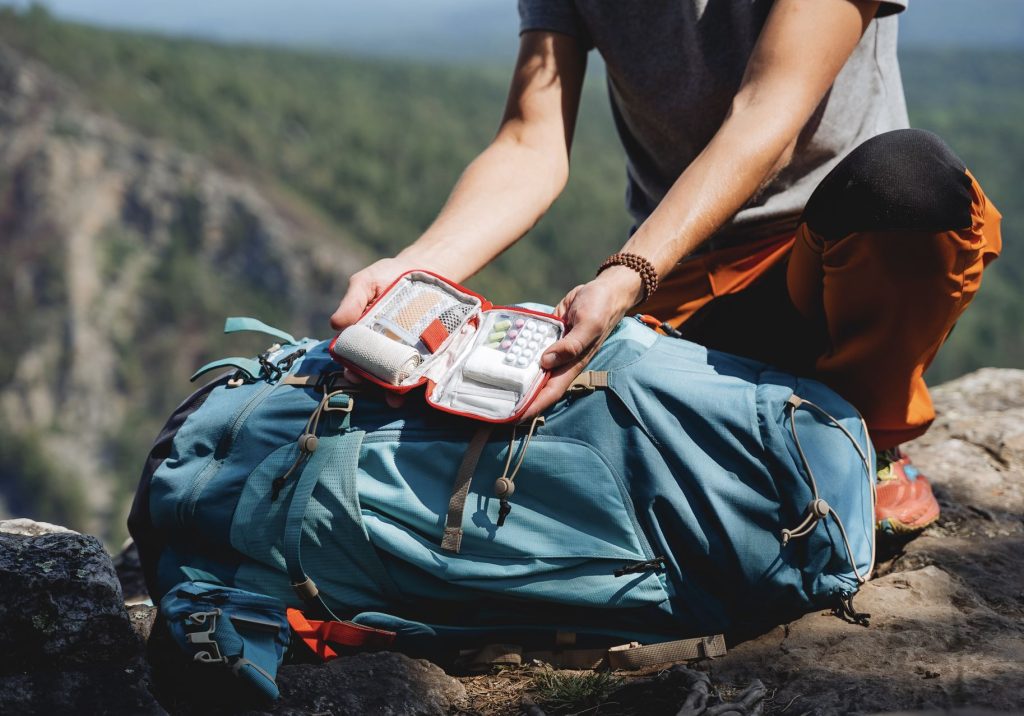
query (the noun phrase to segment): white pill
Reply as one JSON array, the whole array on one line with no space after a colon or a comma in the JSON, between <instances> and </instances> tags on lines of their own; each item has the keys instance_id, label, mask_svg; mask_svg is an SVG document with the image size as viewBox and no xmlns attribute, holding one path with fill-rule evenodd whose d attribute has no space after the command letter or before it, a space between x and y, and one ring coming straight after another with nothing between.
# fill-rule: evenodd
<instances>
[{"instance_id":1,"label":"white pill","mask_svg":"<svg viewBox=\"0 0 1024 716\"><path fill-rule=\"evenodd\" d=\"M533 334L531 330L522 330L519 335L523 340L527 340L531 338Z\"/></svg>"},{"instance_id":2,"label":"white pill","mask_svg":"<svg viewBox=\"0 0 1024 716\"><path fill-rule=\"evenodd\" d=\"M520 356L517 361L517 364L522 367L524 367L528 365L529 364L529 360L524 356Z\"/></svg>"},{"instance_id":3,"label":"white pill","mask_svg":"<svg viewBox=\"0 0 1024 716\"><path fill-rule=\"evenodd\" d=\"M520 354L522 350L521 346L517 345L513 345L509 352L516 355Z\"/></svg>"},{"instance_id":4,"label":"white pill","mask_svg":"<svg viewBox=\"0 0 1024 716\"><path fill-rule=\"evenodd\" d=\"M537 326L537 322L531 319L532 320L527 320L526 324L526 328L530 330L534 330Z\"/></svg>"},{"instance_id":5,"label":"white pill","mask_svg":"<svg viewBox=\"0 0 1024 716\"><path fill-rule=\"evenodd\" d=\"M537 341L534 340L529 342L528 347L531 351L535 350L539 347L537 346L539 345Z\"/></svg>"},{"instance_id":6,"label":"white pill","mask_svg":"<svg viewBox=\"0 0 1024 716\"><path fill-rule=\"evenodd\" d=\"M505 355L504 361L507 363L511 364L515 362L516 360L516 356L512 353L510 352Z\"/></svg>"}]
</instances>

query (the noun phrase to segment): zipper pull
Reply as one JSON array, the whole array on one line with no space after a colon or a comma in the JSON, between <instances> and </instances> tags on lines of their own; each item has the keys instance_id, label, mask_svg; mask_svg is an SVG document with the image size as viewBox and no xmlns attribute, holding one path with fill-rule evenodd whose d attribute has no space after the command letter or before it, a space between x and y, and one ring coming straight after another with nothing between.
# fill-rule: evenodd
<instances>
[{"instance_id":1,"label":"zipper pull","mask_svg":"<svg viewBox=\"0 0 1024 716\"><path fill-rule=\"evenodd\" d=\"M832 610L834 615L844 620L861 626L868 627L871 614L857 611L853 604L853 599L854 595L850 592L843 590L836 595L836 605Z\"/></svg>"},{"instance_id":2,"label":"zipper pull","mask_svg":"<svg viewBox=\"0 0 1024 716\"><path fill-rule=\"evenodd\" d=\"M272 483L272 488L270 498L271 502L276 502L285 483L287 477L285 474L274 479Z\"/></svg>"},{"instance_id":3,"label":"zipper pull","mask_svg":"<svg viewBox=\"0 0 1024 716\"><path fill-rule=\"evenodd\" d=\"M499 527L503 526L507 517L511 511L511 506L508 500L503 497L500 502L498 517L496 526Z\"/></svg>"},{"instance_id":4,"label":"zipper pull","mask_svg":"<svg viewBox=\"0 0 1024 716\"><path fill-rule=\"evenodd\" d=\"M630 574L635 574L650 571L658 572L666 568L666 559L660 556L653 559L645 561L629 563L618 569L613 572L613 576L617 578Z\"/></svg>"}]
</instances>

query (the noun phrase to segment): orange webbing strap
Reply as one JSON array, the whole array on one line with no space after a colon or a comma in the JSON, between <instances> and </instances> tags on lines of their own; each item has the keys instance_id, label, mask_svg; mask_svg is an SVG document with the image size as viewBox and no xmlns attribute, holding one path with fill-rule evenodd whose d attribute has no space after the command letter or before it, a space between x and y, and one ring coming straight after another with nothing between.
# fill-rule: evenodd
<instances>
[{"instance_id":1,"label":"orange webbing strap","mask_svg":"<svg viewBox=\"0 0 1024 716\"><path fill-rule=\"evenodd\" d=\"M637 318L643 323L654 330L658 330L662 326L662 321L651 315L647 314L637 314Z\"/></svg>"},{"instance_id":2,"label":"orange webbing strap","mask_svg":"<svg viewBox=\"0 0 1024 716\"><path fill-rule=\"evenodd\" d=\"M293 632L297 636L318 656L325 661L330 660L338 656L332 645L375 650L390 646L396 637L395 632L368 627L348 621L323 621L308 619L300 610L289 608L287 612L287 618Z\"/></svg>"},{"instance_id":3,"label":"orange webbing strap","mask_svg":"<svg viewBox=\"0 0 1024 716\"><path fill-rule=\"evenodd\" d=\"M666 335L677 338L681 337L679 330L667 321L663 321L649 314L637 314L637 318L643 323L649 327Z\"/></svg>"}]
</instances>

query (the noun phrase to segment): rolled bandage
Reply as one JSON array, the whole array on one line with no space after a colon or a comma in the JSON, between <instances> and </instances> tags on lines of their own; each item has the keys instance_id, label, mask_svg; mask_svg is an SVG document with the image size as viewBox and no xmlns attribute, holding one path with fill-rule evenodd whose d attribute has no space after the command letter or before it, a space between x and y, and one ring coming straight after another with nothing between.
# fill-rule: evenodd
<instances>
[{"instance_id":1,"label":"rolled bandage","mask_svg":"<svg viewBox=\"0 0 1024 716\"><path fill-rule=\"evenodd\" d=\"M467 359L463 369L463 375L467 378L489 385L516 391L520 395L527 392L540 370L539 366L535 361L524 367L516 367L505 362L505 354L500 351L484 347L479 347Z\"/></svg>"},{"instance_id":2,"label":"rolled bandage","mask_svg":"<svg viewBox=\"0 0 1024 716\"><path fill-rule=\"evenodd\" d=\"M344 330L340 335L335 346L336 354L378 378L394 385L399 385L411 375L421 362L421 357L415 348L399 343L380 334L363 325L357 324Z\"/></svg>"}]
</instances>

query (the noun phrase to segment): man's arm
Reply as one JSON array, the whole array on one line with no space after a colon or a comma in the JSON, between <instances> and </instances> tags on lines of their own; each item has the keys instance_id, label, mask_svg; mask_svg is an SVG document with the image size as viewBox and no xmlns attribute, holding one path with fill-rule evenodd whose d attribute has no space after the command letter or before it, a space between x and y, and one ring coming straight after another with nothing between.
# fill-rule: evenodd
<instances>
[{"instance_id":1,"label":"man's arm","mask_svg":"<svg viewBox=\"0 0 1024 716\"><path fill-rule=\"evenodd\" d=\"M800 132L833 83L876 12L879 3L850 0L778 0L772 10L752 54L743 79L726 120L705 149L680 176L660 204L622 249L649 258L662 276L730 219L761 186L788 164Z\"/></svg>"},{"instance_id":2,"label":"man's arm","mask_svg":"<svg viewBox=\"0 0 1024 716\"><path fill-rule=\"evenodd\" d=\"M855 0L777 0L764 26L726 120L701 154L685 169L658 206L621 249L648 258L662 276L724 224L766 182L788 162L800 132L850 56L880 3ZM545 355L543 365L557 370L530 412L540 412L562 394L624 314L642 297L640 275L627 268L614 265L588 284L573 289L557 307L572 329Z\"/></svg>"},{"instance_id":3,"label":"man's arm","mask_svg":"<svg viewBox=\"0 0 1024 716\"><path fill-rule=\"evenodd\" d=\"M395 257L375 263L352 276L345 296L330 321L334 329L341 329L355 322L372 299L401 273L411 268L427 268L459 282L474 274L529 231L564 188L569 175L569 156L585 69L586 55L574 38L551 32L526 32L523 36L504 115L495 139L466 169L436 220L419 239Z\"/></svg>"}]
</instances>

